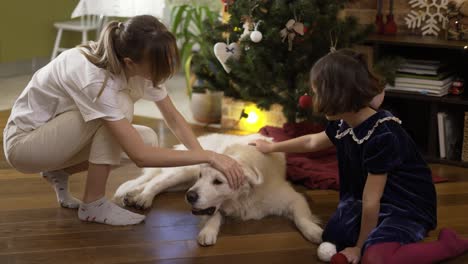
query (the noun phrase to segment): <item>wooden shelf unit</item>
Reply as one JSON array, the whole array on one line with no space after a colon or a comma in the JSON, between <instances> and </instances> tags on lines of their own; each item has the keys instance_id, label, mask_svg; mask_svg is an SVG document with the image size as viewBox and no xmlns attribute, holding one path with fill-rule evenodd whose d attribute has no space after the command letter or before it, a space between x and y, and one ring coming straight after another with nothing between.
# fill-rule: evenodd
<instances>
[{"instance_id":1,"label":"wooden shelf unit","mask_svg":"<svg viewBox=\"0 0 468 264\"><path fill-rule=\"evenodd\" d=\"M468 41L447 40L434 37L426 37L410 35L399 35L393 36L372 34L368 37L366 42L376 44L407 46L420 47L437 48L450 49L461 50L468 49Z\"/></svg>"},{"instance_id":2,"label":"wooden shelf unit","mask_svg":"<svg viewBox=\"0 0 468 264\"><path fill-rule=\"evenodd\" d=\"M465 92L461 95L448 95L440 97L429 96L421 94L390 91L386 92L386 103L391 106L418 104L423 105L429 110L424 113L425 117L412 117L407 120L403 120L403 124L415 125L413 124L420 120L413 120L416 118L421 118L429 120L428 124L421 125L412 133L418 135L427 134L427 140L421 148L425 157L428 162L452 165L463 167L468 167L468 162L444 159L440 158L439 154L439 150L437 122L437 113L441 110L453 109L453 111L468 111L468 72L468 41L464 41L446 40L433 37L426 37L410 35L400 35L392 36L378 35L374 34L369 36L365 43L374 47L374 58L378 59L381 55L385 55L387 50L410 49L416 51L423 50L430 50L432 55L436 54L440 55L447 54L453 59L462 63L463 67L463 75L467 81L465 85ZM416 109L408 109L404 111L413 111Z\"/></svg>"},{"instance_id":3,"label":"wooden shelf unit","mask_svg":"<svg viewBox=\"0 0 468 264\"><path fill-rule=\"evenodd\" d=\"M386 97L402 98L403 99L415 100L431 102L443 104L448 104L457 105L468 106L468 97L467 99L465 95L448 95L440 97L430 96L414 93L408 93L392 91L386 91Z\"/></svg>"}]
</instances>

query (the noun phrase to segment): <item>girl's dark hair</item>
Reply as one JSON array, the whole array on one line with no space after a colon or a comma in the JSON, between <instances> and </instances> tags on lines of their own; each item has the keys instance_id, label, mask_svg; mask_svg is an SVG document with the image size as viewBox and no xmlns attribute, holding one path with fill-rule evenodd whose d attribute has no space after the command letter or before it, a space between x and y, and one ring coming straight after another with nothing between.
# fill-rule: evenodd
<instances>
[{"instance_id":1,"label":"girl's dark hair","mask_svg":"<svg viewBox=\"0 0 468 264\"><path fill-rule=\"evenodd\" d=\"M311 70L310 77L312 86L315 93L314 99L315 101L314 105L318 111L328 115L334 115L349 112L356 112L367 106L374 97L382 92L383 88L379 83L379 80L369 71L365 56L362 54L350 49L343 49L338 51L330 53L317 61Z\"/></svg>"},{"instance_id":2,"label":"girl's dark hair","mask_svg":"<svg viewBox=\"0 0 468 264\"><path fill-rule=\"evenodd\" d=\"M124 66L123 58L128 58L137 63L141 63L145 60L151 64L152 80L155 87L157 87L172 76L178 69L180 63L180 59L174 35L155 17L148 15L136 16L124 22L113 21L108 23L103 30L97 42L92 42L79 46L80 50L90 62L101 68L103 68L114 74L119 74L123 72Z\"/></svg>"}]
</instances>

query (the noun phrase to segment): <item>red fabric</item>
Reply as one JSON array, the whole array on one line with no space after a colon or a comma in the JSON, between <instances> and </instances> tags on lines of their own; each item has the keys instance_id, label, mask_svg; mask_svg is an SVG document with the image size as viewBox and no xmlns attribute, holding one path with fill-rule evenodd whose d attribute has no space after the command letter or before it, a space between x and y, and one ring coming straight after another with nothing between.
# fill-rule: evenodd
<instances>
[{"instance_id":1,"label":"red fabric","mask_svg":"<svg viewBox=\"0 0 468 264\"><path fill-rule=\"evenodd\" d=\"M336 153L335 148L330 148L325 150L313 153L287 154L287 176L290 181L302 184L311 189L339 189ZM323 131L325 127L308 122L303 122L301 123L286 123L283 128L273 127L265 127L260 130L261 134L272 138L278 142L301 136L308 134L317 133Z\"/></svg>"},{"instance_id":2,"label":"red fabric","mask_svg":"<svg viewBox=\"0 0 468 264\"><path fill-rule=\"evenodd\" d=\"M332 189L339 190L338 166L335 147L321 151L312 153L287 154L287 177L291 182L302 184L310 189ZM273 138L277 142L284 141L293 138L299 137L308 134L318 133L324 130L323 126L309 122L303 122L299 123L287 123L282 128L266 126L259 131L262 135ZM441 177L433 174L434 183L447 181L447 179Z\"/></svg>"},{"instance_id":3,"label":"red fabric","mask_svg":"<svg viewBox=\"0 0 468 264\"><path fill-rule=\"evenodd\" d=\"M447 229L441 229L438 240L433 242L427 242L413 243L404 245L400 245L400 243L392 242L372 245L366 250L362 260L362 264L400 264L411 263L426 264L435 263L462 255L468 251L468 240L461 239L453 230Z\"/></svg>"}]
</instances>

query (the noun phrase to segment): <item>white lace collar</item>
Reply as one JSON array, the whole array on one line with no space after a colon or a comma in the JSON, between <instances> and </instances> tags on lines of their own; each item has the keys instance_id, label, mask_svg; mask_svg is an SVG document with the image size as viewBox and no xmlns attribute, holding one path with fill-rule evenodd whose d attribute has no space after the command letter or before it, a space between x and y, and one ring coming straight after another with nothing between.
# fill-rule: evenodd
<instances>
[{"instance_id":1,"label":"white lace collar","mask_svg":"<svg viewBox=\"0 0 468 264\"><path fill-rule=\"evenodd\" d=\"M340 139L344 137L349 134L351 135L353 140L358 144L362 144L363 143L370 138L370 137L374 132L377 127L381 124L388 121L392 121L396 122L400 124L402 123L402 121L396 117L392 116L388 116L377 120L374 125L369 131L368 129L367 135L360 139L355 135L353 128L348 128L342 132L340 134L340 131L338 130L335 137L336 139ZM343 127L344 121L344 120L340 120L339 128Z\"/></svg>"}]
</instances>

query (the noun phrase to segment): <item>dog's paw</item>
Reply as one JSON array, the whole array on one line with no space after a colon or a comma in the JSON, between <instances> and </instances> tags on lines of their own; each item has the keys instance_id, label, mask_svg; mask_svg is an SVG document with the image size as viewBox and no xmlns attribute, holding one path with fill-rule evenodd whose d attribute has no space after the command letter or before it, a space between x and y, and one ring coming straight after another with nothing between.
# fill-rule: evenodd
<instances>
[{"instance_id":1,"label":"dog's paw","mask_svg":"<svg viewBox=\"0 0 468 264\"><path fill-rule=\"evenodd\" d=\"M124 202L126 206L135 208L140 210L144 210L150 208L152 204L153 200L155 196L153 194L146 192L143 190L139 192L135 194L136 193L130 193L125 196L124 201Z\"/></svg>"},{"instance_id":2,"label":"dog's paw","mask_svg":"<svg viewBox=\"0 0 468 264\"><path fill-rule=\"evenodd\" d=\"M217 237L218 233L215 229L209 228L203 228L198 235L197 242L202 246L210 246L215 244L217 240Z\"/></svg>"},{"instance_id":3,"label":"dog's paw","mask_svg":"<svg viewBox=\"0 0 468 264\"><path fill-rule=\"evenodd\" d=\"M144 187L143 186L139 186L135 180L131 180L126 182L119 186L114 195L113 200L116 204L123 207L124 206L129 206L128 201L132 199L129 197L132 197L139 193L141 193Z\"/></svg>"},{"instance_id":4,"label":"dog's paw","mask_svg":"<svg viewBox=\"0 0 468 264\"><path fill-rule=\"evenodd\" d=\"M298 223L298 227L306 239L314 243L318 244L322 242L322 236L323 230L322 228L312 221L308 219L303 219Z\"/></svg>"}]
</instances>

